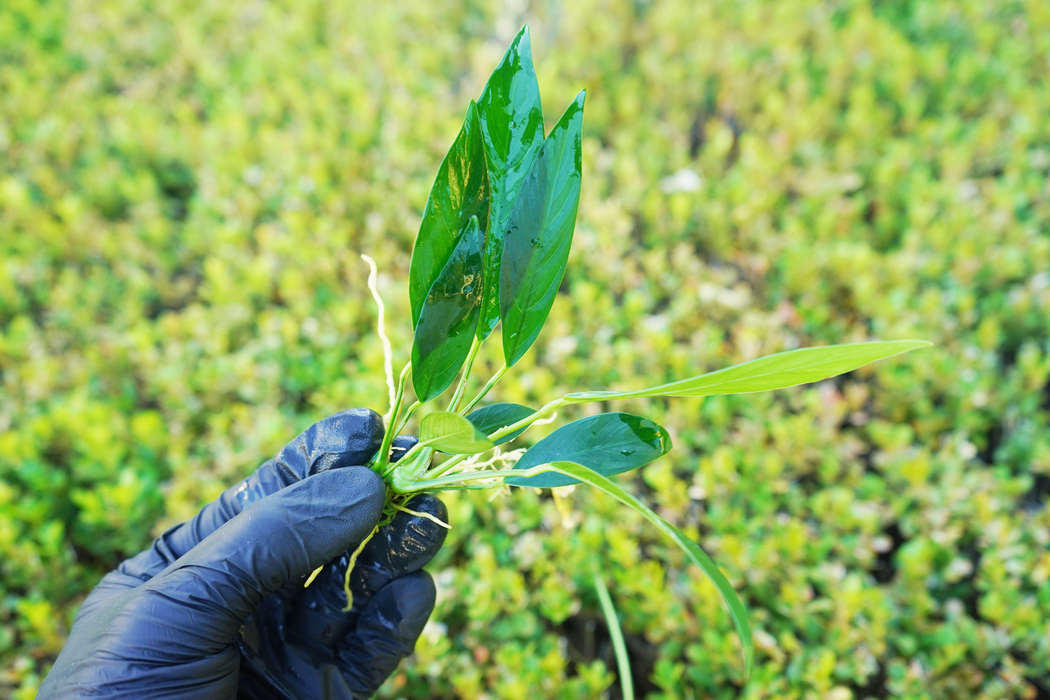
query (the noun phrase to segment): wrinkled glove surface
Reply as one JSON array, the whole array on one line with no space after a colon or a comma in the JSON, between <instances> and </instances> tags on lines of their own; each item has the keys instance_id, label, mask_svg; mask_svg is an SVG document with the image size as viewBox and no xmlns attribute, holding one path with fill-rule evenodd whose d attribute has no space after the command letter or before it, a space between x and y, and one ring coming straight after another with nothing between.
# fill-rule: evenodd
<instances>
[{"instance_id":1,"label":"wrinkled glove surface","mask_svg":"<svg viewBox=\"0 0 1050 700\"><path fill-rule=\"evenodd\" d=\"M447 531L429 519L400 512L367 543L350 575L355 606L346 614L343 581L350 553L369 535L381 517L385 499L384 482L365 465L379 449L383 436L382 419L371 410L355 409L335 414L311 426L247 479L227 490L192 520L167 531L146 550L105 576L83 603L65 647L38 693L38 700L86 698L228 699L359 699L369 697L412 649L434 606L435 584L422 568L439 549ZM439 499L422 494L405 505L447 522L447 511ZM396 438L394 455L403 454L415 439ZM302 587L307 576L322 565L323 571L309 588Z\"/></svg>"}]
</instances>

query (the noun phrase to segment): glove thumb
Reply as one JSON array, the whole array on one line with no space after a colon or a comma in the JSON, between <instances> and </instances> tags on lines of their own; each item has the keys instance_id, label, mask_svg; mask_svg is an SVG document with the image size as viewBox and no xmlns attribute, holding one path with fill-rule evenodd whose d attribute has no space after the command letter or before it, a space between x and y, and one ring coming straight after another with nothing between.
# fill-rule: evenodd
<instances>
[{"instance_id":1,"label":"glove thumb","mask_svg":"<svg viewBox=\"0 0 1050 700\"><path fill-rule=\"evenodd\" d=\"M216 530L159 575L136 589L132 605L154 625L159 618L173 633L165 643L186 647L182 650L168 648L178 656L184 651L188 659L219 652L233 641L239 628L265 598L289 582L302 578L363 540L379 521L385 501L385 485L375 473L364 467L347 467L318 473L259 500Z\"/></svg>"}]
</instances>

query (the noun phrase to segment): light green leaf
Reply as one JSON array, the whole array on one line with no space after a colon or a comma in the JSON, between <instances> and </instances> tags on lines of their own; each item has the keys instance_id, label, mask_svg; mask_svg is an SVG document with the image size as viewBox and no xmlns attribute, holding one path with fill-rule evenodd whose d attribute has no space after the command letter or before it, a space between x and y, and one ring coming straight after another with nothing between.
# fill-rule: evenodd
<instances>
[{"instance_id":1,"label":"light green leaf","mask_svg":"<svg viewBox=\"0 0 1050 700\"><path fill-rule=\"evenodd\" d=\"M663 396L690 397L759 392L780 389L821 380L849 372L869 363L933 344L920 340L898 340L826 346L800 349L777 354L699 376L651 388L632 391L599 391L570 393L564 397L567 403L578 403L619 399Z\"/></svg>"},{"instance_id":2,"label":"light green leaf","mask_svg":"<svg viewBox=\"0 0 1050 700\"><path fill-rule=\"evenodd\" d=\"M458 414L450 412L438 412L426 415L421 421L419 438L421 443L425 443L439 451L451 454L477 454L493 448L494 444L469 421Z\"/></svg>"},{"instance_id":3,"label":"light green leaf","mask_svg":"<svg viewBox=\"0 0 1050 700\"><path fill-rule=\"evenodd\" d=\"M689 559L698 566L715 586L728 610L741 641L745 667L745 676L750 677L753 663L753 646L751 630L746 609L735 590L708 555L694 542L679 530L665 521L639 500L608 478L588 467L571 462L560 461L549 464L551 470L600 489L643 516L681 547ZM513 484L516 479L506 479L507 483Z\"/></svg>"}]
</instances>

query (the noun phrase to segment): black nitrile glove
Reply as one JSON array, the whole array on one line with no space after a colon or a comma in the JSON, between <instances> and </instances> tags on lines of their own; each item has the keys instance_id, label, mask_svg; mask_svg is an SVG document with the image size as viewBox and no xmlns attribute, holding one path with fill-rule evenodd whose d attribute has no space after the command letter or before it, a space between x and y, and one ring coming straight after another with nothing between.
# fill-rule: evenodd
<instances>
[{"instance_id":1,"label":"black nitrile glove","mask_svg":"<svg viewBox=\"0 0 1050 700\"><path fill-rule=\"evenodd\" d=\"M250 476L205 507L194 519L165 532L152 546L105 576L84 602L65 647L38 693L38 700L82 698L202 700L368 698L412 649L434 606L435 590L431 577L421 569L444 543L445 529L429 519L400 512L372 538L359 557L351 576L355 607L346 614L343 581L348 555L371 531L382 515L386 487L376 474L364 466L380 447L383 431L380 416L369 410L348 410L314 424ZM447 520L445 506L433 496L416 496L405 507ZM308 588L302 588L307 575L322 565L325 569ZM415 440L398 437L394 447L408 448Z\"/></svg>"}]
</instances>

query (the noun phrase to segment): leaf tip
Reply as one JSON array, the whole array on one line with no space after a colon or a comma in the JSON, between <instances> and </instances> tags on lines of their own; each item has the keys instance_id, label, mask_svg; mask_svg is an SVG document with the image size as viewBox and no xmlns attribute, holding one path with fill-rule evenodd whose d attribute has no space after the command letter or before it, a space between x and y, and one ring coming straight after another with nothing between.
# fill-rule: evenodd
<instances>
[{"instance_id":1,"label":"leaf tip","mask_svg":"<svg viewBox=\"0 0 1050 700\"><path fill-rule=\"evenodd\" d=\"M898 347L902 348L898 354L912 351L913 350L931 347L935 344L930 341L919 339L904 339L906 340L890 341L891 343L895 343Z\"/></svg>"}]
</instances>

